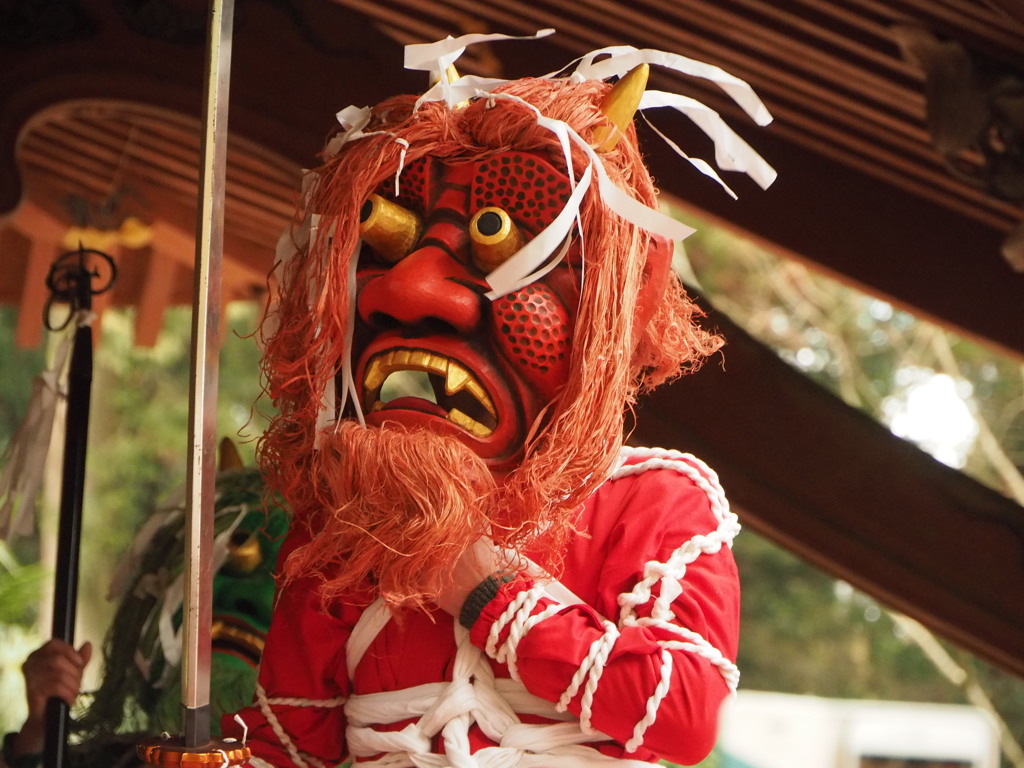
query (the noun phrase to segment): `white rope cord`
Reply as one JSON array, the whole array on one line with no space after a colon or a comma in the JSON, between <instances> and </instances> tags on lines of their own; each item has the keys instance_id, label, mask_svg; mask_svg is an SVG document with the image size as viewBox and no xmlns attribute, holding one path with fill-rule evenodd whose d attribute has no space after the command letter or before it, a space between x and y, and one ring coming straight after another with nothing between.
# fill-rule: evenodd
<instances>
[{"instance_id":1,"label":"white rope cord","mask_svg":"<svg viewBox=\"0 0 1024 768\"><path fill-rule=\"evenodd\" d=\"M517 615L525 607L526 616L530 613L540 600L543 595L543 589L540 585L534 588L518 593L513 601L496 621L492 624L485 647L486 654L503 664L503 659L498 658L498 650L497 645L502 631Z\"/></svg>"},{"instance_id":2,"label":"white rope cord","mask_svg":"<svg viewBox=\"0 0 1024 768\"><path fill-rule=\"evenodd\" d=\"M256 696L260 709L278 740L285 748L295 765L301 768L308 768L308 764L301 756L295 744L277 718L269 703L264 689L261 684L257 681Z\"/></svg>"},{"instance_id":3,"label":"white rope cord","mask_svg":"<svg viewBox=\"0 0 1024 768\"><path fill-rule=\"evenodd\" d=\"M681 594L687 566L703 554L717 554L724 545L729 547L740 528L736 515L731 511L716 474L704 463L691 455L663 449L624 448L622 458L642 459L637 463L620 465L611 475L612 480L658 469L670 470L684 475L707 496L711 510L718 524L709 534L696 534L675 550L666 563L650 561L644 565L643 577L631 591L619 595L620 615L619 626L649 626L666 630L682 637L683 641L659 640L662 661L657 685L645 705L645 716L635 725L632 736L624 745L627 752L635 752L643 743L644 734L655 721L661 703L669 693L673 666L672 649L701 655L717 668L731 691L738 685L739 672L735 665L697 633L672 623L671 603ZM537 586L518 595L491 627L485 649L489 656L508 666L513 679L519 680L516 663L518 644L533 626L560 611L564 606L555 604L533 615L543 593L543 587ZM590 647L556 706L559 711L565 711L582 686L584 691L580 701L580 727L584 734L594 733L591 723L594 696L612 649L620 634L618 627L606 621L605 631ZM637 619L636 608L653 600L651 618ZM500 636L507 626L509 631L505 643L498 647ZM653 589L656 584L660 586L659 595L654 598Z\"/></svg>"},{"instance_id":4,"label":"white rope cord","mask_svg":"<svg viewBox=\"0 0 1024 768\"><path fill-rule=\"evenodd\" d=\"M735 517L729 510L729 505L716 473L705 463L694 455L668 449L651 448L623 447L621 455L627 458L640 458L645 460L638 463L621 465L612 476L613 480L618 478L645 472L651 469L668 469L685 474L706 493L711 503L711 509L719 523L730 517Z\"/></svg>"},{"instance_id":5,"label":"white rope cord","mask_svg":"<svg viewBox=\"0 0 1024 768\"><path fill-rule=\"evenodd\" d=\"M598 658L606 660L615 641L619 635L618 628L612 623L606 620L603 624L605 632L592 643L587 655L582 661L566 689L560 697L556 707L560 711L566 711L570 702L578 692L580 687L588 676ZM589 716L584 726L589 728Z\"/></svg>"},{"instance_id":6,"label":"white rope cord","mask_svg":"<svg viewBox=\"0 0 1024 768\"><path fill-rule=\"evenodd\" d=\"M619 594L620 614L620 627L635 623L635 609L651 600L653 585L660 582L662 594L653 607L652 615L661 619L670 619L670 604L679 594L679 581L685 577L686 567L701 555L717 553L723 544L730 546L740 528L735 514L731 512L715 473L702 462L691 455L660 449L624 448L625 456L645 459L639 463L623 466L613 475L613 479L638 474L655 469L671 470L684 475L706 494L713 514L718 522L718 527L707 535L698 534L679 547L666 563L650 562L645 564L644 577L630 592Z\"/></svg>"},{"instance_id":7,"label":"white rope cord","mask_svg":"<svg viewBox=\"0 0 1024 768\"><path fill-rule=\"evenodd\" d=\"M736 515L732 513L716 473L696 457L673 450L625 447L621 452L624 457L641 459L639 463L621 465L612 475L612 479L636 475L655 469L671 470L687 477L707 496L711 510L718 524L715 530L707 534L697 534L675 550L666 563L651 561L645 564L643 578L631 591L617 596L621 610L619 626L650 626L671 632L684 638L685 642L666 640L657 641L662 649L662 662L658 684L646 704L644 717L635 726L632 737L625 745L627 752L635 752L643 743L644 732L655 722L660 705L670 689L673 660L669 650L681 650L699 655L715 665L731 692L735 692L739 678L738 668L710 643L697 633L672 622L671 604L681 593L687 567L701 555L718 553L723 545L729 546L740 529ZM636 609L652 600L654 584L660 584L660 593L653 604L650 618L636 618Z\"/></svg>"},{"instance_id":8,"label":"white rope cord","mask_svg":"<svg viewBox=\"0 0 1024 768\"><path fill-rule=\"evenodd\" d=\"M678 649L698 654L717 667L725 680L731 692L735 692L738 686L740 675L738 667L723 655L720 650L715 647L698 633L667 621L650 618L640 618L636 624L643 626L654 626L673 633L686 639L682 641L663 640L658 642L662 647L668 649Z\"/></svg>"},{"instance_id":9,"label":"white rope cord","mask_svg":"<svg viewBox=\"0 0 1024 768\"><path fill-rule=\"evenodd\" d=\"M256 688L256 696L261 712L271 727L275 735L288 752L289 756L298 768L308 768L311 764L315 768L327 768L324 764L312 755L300 752L274 712L272 706L283 706L332 708L344 705L345 697L338 697L330 699L311 699L296 697L282 697L268 698L264 689L258 681Z\"/></svg>"},{"instance_id":10,"label":"white rope cord","mask_svg":"<svg viewBox=\"0 0 1024 768\"><path fill-rule=\"evenodd\" d=\"M602 636L600 645L592 646L588 659L593 655L591 666L587 674L587 681L581 701L581 709L580 722L584 732L593 732L591 721L593 700L601 677L614 644L620 635L618 630L610 622L606 622L606 632Z\"/></svg>"},{"instance_id":11,"label":"white rope cord","mask_svg":"<svg viewBox=\"0 0 1024 768\"><path fill-rule=\"evenodd\" d=\"M517 713L536 714L558 720L554 705L529 693L522 684L508 679L495 679L492 668L480 649L472 644L467 630L456 624L455 629L457 648L451 683L428 683L408 689L350 696L346 706L348 725L346 736L351 754L357 757L384 756L376 760L359 762L365 768L517 768L530 756L543 755L550 761L564 762L571 757L562 751L588 742L609 740L608 735L596 731L586 732L574 719L553 723L523 724ZM471 752L469 729L475 723L497 746ZM419 719L399 731L375 730L373 726L388 725L415 717ZM432 753L432 740L440 732L444 745L444 754ZM572 768L586 762L587 753L571 752Z\"/></svg>"},{"instance_id":12,"label":"white rope cord","mask_svg":"<svg viewBox=\"0 0 1024 768\"><path fill-rule=\"evenodd\" d=\"M671 681L671 674L673 667L673 660L671 654L662 645L662 662L660 680L654 692L648 700L645 709L645 716L636 724L631 738L624 746L626 752L631 753L636 751L643 743L643 737L647 729L655 722L661 702L669 692Z\"/></svg>"},{"instance_id":13,"label":"white rope cord","mask_svg":"<svg viewBox=\"0 0 1024 768\"><path fill-rule=\"evenodd\" d=\"M554 603L539 613L533 614L520 608L511 624L507 640L497 652L496 659L506 664L513 680L520 681L517 665L517 652L519 641L538 623L560 612L566 606Z\"/></svg>"},{"instance_id":14,"label":"white rope cord","mask_svg":"<svg viewBox=\"0 0 1024 768\"><path fill-rule=\"evenodd\" d=\"M333 708L343 706L347 701L346 697L341 696L329 699L312 699L297 697L272 697L267 699L269 705L274 705L304 707Z\"/></svg>"}]
</instances>

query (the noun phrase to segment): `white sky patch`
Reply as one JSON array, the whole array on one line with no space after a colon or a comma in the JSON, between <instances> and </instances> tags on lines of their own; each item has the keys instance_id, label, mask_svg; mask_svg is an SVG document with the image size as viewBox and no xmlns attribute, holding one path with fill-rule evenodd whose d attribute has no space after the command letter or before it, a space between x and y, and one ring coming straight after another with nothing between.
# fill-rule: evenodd
<instances>
[{"instance_id":1,"label":"white sky patch","mask_svg":"<svg viewBox=\"0 0 1024 768\"><path fill-rule=\"evenodd\" d=\"M899 369L896 378L901 390L896 394L887 398L882 405L883 416L893 434L911 441L940 461L951 467L962 468L978 432L978 425L968 404L972 391L971 385L966 380L953 378L946 374L938 374L927 368L911 366Z\"/></svg>"}]
</instances>

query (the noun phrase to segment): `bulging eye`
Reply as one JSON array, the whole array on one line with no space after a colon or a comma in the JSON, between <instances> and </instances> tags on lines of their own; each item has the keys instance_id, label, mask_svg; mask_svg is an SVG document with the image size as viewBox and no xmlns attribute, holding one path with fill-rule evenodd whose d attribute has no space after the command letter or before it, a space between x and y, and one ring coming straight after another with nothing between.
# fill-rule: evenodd
<instances>
[{"instance_id":1,"label":"bulging eye","mask_svg":"<svg viewBox=\"0 0 1024 768\"><path fill-rule=\"evenodd\" d=\"M512 255L522 248L524 241L518 228L507 212L500 208L491 206L480 209L470 220L469 227L474 263L487 274L503 263Z\"/></svg>"},{"instance_id":2,"label":"bulging eye","mask_svg":"<svg viewBox=\"0 0 1024 768\"><path fill-rule=\"evenodd\" d=\"M233 533L228 544L228 556L224 566L225 570L236 575L244 575L252 573L258 569L262 562L262 553L257 533L239 530Z\"/></svg>"},{"instance_id":3,"label":"bulging eye","mask_svg":"<svg viewBox=\"0 0 1024 768\"><path fill-rule=\"evenodd\" d=\"M369 244L382 259L390 263L397 263L411 252L422 234L423 226L418 215L407 209L374 193L367 199L360 212L360 235L363 241Z\"/></svg>"}]
</instances>

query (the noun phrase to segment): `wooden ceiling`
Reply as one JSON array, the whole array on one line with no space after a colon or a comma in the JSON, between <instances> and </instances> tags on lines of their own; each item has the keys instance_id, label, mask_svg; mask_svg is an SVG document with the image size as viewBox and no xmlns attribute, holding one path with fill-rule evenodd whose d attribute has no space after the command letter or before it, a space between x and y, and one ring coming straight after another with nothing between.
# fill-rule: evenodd
<instances>
[{"instance_id":1,"label":"wooden ceiling","mask_svg":"<svg viewBox=\"0 0 1024 768\"><path fill-rule=\"evenodd\" d=\"M87 218L95 229L117 229L125 217L136 217L150 228L148 243L136 248L120 242L107 248L118 265L118 278L111 292L97 296L95 309L101 312L108 304L136 307L136 343L147 347L155 343L167 306L191 303L200 129L194 117L131 102L89 100L63 103L35 116L19 142L17 154L25 183L24 198L6 224L6 260L15 267L0 275L0 295L21 307L16 339L21 346L35 346L40 341L42 310L48 297L44 278L56 252L73 248ZM229 145L225 208L224 300L259 299L268 288L269 250L291 217L297 166L238 136Z\"/></svg>"},{"instance_id":2,"label":"wooden ceiling","mask_svg":"<svg viewBox=\"0 0 1024 768\"><path fill-rule=\"evenodd\" d=\"M975 146L956 153L956 175L933 144L934 84L900 46L913 36L961 45L978 68L974 103L990 104L993 76L1024 79L1024 10L1017 0L581 0L571 3L552 0L237 0L228 162L225 295L244 298L265 292L277 236L290 216L298 168L312 164L338 109L424 88L420 74L401 71L402 45L471 32L529 33L552 26L558 34L540 41L496 43L466 52L460 71L509 77L547 73L592 49L618 43L673 51L721 66L752 84L777 119L758 130L716 91L683 76L655 72L654 86L693 95L716 109L779 170L779 181L765 193L743 179L729 179L741 197L734 202L655 141L644 142L660 186L682 204L790 256L1012 355L1024 358L1024 259L1002 247L1024 218L1020 197L991 195L991 159ZM714 317L729 335L728 373L707 370L656 395L640 414L639 437L695 452L715 465L746 523L1011 670L1024 669L1024 537L1024 509L923 455L806 381L723 317ZM40 281L85 198L97 210L118 191L122 207L153 227L149 246L117 249L123 277L110 300L139 306L138 340L154 340L163 307L189 297L206 3L202 0L69 0L60 4L20 3L0 9L0 207L1 301L20 305L19 339L34 344L41 310ZM711 157L710 147L682 119L655 113L651 119L697 156ZM1005 158L1024 152L1011 133Z\"/></svg>"}]
</instances>

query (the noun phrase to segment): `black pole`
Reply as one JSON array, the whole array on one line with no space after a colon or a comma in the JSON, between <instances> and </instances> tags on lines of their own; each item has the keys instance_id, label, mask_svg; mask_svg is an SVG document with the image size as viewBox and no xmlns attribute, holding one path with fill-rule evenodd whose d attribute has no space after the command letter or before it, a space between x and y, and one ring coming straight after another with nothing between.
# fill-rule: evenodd
<instances>
[{"instance_id":1,"label":"black pole","mask_svg":"<svg viewBox=\"0 0 1024 768\"><path fill-rule=\"evenodd\" d=\"M69 371L61 498L53 609L52 637L61 639L73 647L77 601L81 523L93 361L92 356L92 328L84 323L75 331ZM65 762L69 722L69 706L60 698L51 698L47 704L44 761L45 768L61 768ZM92 307L87 275L79 299L84 298L86 312Z\"/></svg>"},{"instance_id":2,"label":"black pole","mask_svg":"<svg viewBox=\"0 0 1024 768\"><path fill-rule=\"evenodd\" d=\"M91 324L82 321L75 331L69 368L64 452L53 609L52 636L73 646L76 614L82 513L93 364L93 338ZM104 254L97 254L108 260L111 270L110 283L100 290L94 290L92 280L97 274L88 269L85 249L80 249L77 253L64 255L54 264L47 281L53 293L51 300L67 301L69 305L69 321L78 322L81 314L91 312L93 294L109 288L113 281L113 262ZM65 762L70 721L68 704L58 698L51 698L47 705L45 725L44 768L62 768ZM77 256L77 265L68 266L68 256Z\"/></svg>"}]
</instances>

